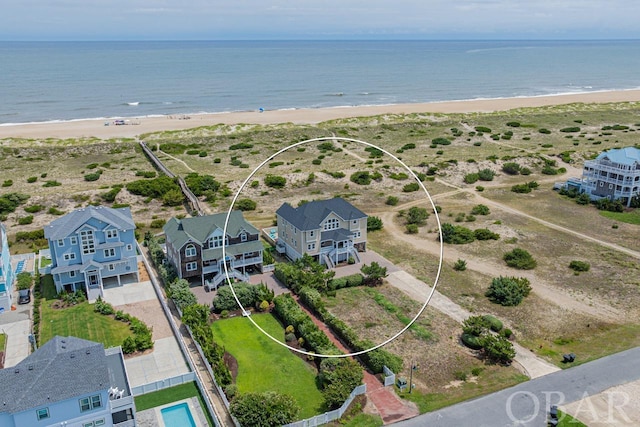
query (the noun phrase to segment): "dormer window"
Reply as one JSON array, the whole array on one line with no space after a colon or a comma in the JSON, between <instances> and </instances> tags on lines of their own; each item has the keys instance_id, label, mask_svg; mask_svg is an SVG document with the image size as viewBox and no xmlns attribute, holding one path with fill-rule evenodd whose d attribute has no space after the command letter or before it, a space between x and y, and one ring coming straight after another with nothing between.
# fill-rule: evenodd
<instances>
[{"instance_id":1,"label":"dormer window","mask_svg":"<svg viewBox=\"0 0 640 427\"><path fill-rule=\"evenodd\" d=\"M64 246L64 239L58 239L57 241L57 245L60 247Z\"/></svg>"},{"instance_id":2,"label":"dormer window","mask_svg":"<svg viewBox=\"0 0 640 427\"><path fill-rule=\"evenodd\" d=\"M325 221L324 226L324 231L337 229L340 227L339 220L336 218L330 218Z\"/></svg>"},{"instance_id":3,"label":"dormer window","mask_svg":"<svg viewBox=\"0 0 640 427\"><path fill-rule=\"evenodd\" d=\"M243 232L240 236L241 242L246 242L247 240L247 233Z\"/></svg>"},{"instance_id":4,"label":"dormer window","mask_svg":"<svg viewBox=\"0 0 640 427\"><path fill-rule=\"evenodd\" d=\"M109 239L113 239L118 237L118 231L115 229L110 229L106 231L106 238Z\"/></svg>"}]
</instances>

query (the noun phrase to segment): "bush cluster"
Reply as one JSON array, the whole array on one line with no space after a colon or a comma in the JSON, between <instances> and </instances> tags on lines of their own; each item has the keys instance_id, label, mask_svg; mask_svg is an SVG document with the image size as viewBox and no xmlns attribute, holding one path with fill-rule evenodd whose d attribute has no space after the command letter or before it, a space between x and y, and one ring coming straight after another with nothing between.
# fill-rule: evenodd
<instances>
[{"instance_id":1,"label":"bush cluster","mask_svg":"<svg viewBox=\"0 0 640 427\"><path fill-rule=\"evenodd\" d=\"M490 330L502 329L502 323L496 318L492 316L471 316L463 322L463 332L460 340L468 347L477 350L481 350L481 354L488 360L495 363L509 363L515 356L515 350L512 343L507 338L512 334L509 329L507 333L496 335L492 334Z\"/></svg>"},{"instance_id":2,"label":"bush cluster","mask_svg":"<svg viewBox=\"0 0 640 427\"><path fill-rule=\"evenodd\" d=\"M530 253L520 248L514 248L513 250L504 254L503 258L507 265L514 268L523 270L527 270L535 268L537 264L536 260L532 257Z\"/></svg>"},{"instance_id":3,"label":"bush cluster","mask_svg":"<svg viewBox=\"0 0 640 427\"><path fill-rule=\"evenodd\" d=\"M104 315L114 315L115 319L129 324L129 328L133 332L133 336L129 336L125 338L121 346L124 354L130 354L139 351L143 351L152 348L154 344L152 338L152 329L137 318L122 311L116 311L109 303L104 301L99 297L94 306L94 311Z\"/></svg>"},{"instance_id":4,"label":"bush cluster","mask_svg":"<svg viewBox=\"0 0 640 427\"><path fill-rule=\"evenodd\" d=\"M218 314L225 310L230 311L239 309L237 302L233 295L234 290L240 302L245 309L253 307L258 307L261 303L265 301L269 304L274 300L274 292L266 287L264 284L253 285L248 283L241 282L233 285L233 291L230 286L224 286L218 289L218 291L212 302L212 310Z\"/></svg>"}]
</instances>

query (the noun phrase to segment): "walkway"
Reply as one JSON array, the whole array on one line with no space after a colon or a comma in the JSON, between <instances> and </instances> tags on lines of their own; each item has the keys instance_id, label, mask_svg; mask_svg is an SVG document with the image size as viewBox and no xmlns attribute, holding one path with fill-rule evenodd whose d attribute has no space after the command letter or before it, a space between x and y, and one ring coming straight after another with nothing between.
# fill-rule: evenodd
<instances>
[{"instance_id":1,"label":"walkway","mask_svg":"<svg viewBox=\"0 0 640 427\"><path fill-rule=\"evenodd\" d=\"M376 377L365 369L364 372L364 382L367 388L366 395L376 409L385 424L389 424L417 416L419 412L416 406L411 402L401 400L395 393L393 389L388 387L384 387ZM322 332L344 353L352 353L326 325L298 301L298 296L293 296L298 302L302 310L306 312Z\"/></svg>"},{"instance_id":2,"label":"walkway","mask_svg":"<svg viewBox=\"0 0 640 427\"><path fill-rule=\"evenodd\" d=\"M388 283L402 291L415 300L424 303L432 292L432 288L428 285L412 276L404 271L398 271L390 274L386 279ZM532 378L536 378L560 370L558 367L537 357L528 350L517 343L513 343L516 351L515 361L523 368L525 374ZM460 323L473 314L460 306L447 297L435 290L429 302L430 306L445 314Z\"/></svg>"}]
</instances>

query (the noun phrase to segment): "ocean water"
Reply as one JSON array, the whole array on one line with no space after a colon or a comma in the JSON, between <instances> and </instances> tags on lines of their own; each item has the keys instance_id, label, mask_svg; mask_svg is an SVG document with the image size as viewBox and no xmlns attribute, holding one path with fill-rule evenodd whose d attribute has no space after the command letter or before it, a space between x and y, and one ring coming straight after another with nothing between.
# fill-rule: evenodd
<instances>
[{"instance_id":1,"label":"ocean water","mask_svg":"<svg viewBox=\"0 0 640 427\"><path fill-rule=\"evenodd\" d=\"M186 114L267 109L313 108L531 96L640 88L640 40L623 41L183 41L151 42L0 42L0 125L18 123L96 118Z\"/></svg>"}]
</instances>

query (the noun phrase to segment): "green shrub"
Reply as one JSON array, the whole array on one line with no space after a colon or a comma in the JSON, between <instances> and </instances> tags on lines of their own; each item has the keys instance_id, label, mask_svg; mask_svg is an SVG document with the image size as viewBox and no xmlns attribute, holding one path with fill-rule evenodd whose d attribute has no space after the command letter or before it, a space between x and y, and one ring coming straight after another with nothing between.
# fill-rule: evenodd
<instances>
[{"instance_id":1,"label":"green shrub","mask_svg":"<svg viewBox=\"0 0 640 427\"><path fill-rule=\"evenodd\" d=\"M60 186L63 184L55 180L47 180L43 185L43 187L53 187Z\"/></svg>"},{"instance_id":2,"label":"green shrub","mask_svg":"<svg viewBox=\"0 0 640 427\"><path fill-rule=\"evenodd\" d=\"M474 230L474 235L477 240L498 240L500 239L500 235L487 229L478 229Z\"/></svg>"},{"instance_id":3,"label":"green shrub","mask_svg":"<svg viewBox=\"0 0 640 427\"><path fill-rule=\"evenodd\" d=\"M235 206L235 208L241 211L251 211L255 210L257 206L257 202L247 198L243 198L245 199L240 199L236 201Z\"/></svg>"},{"instance_id":4,"label":"green shrub","mask_svg":"<svg viewBox=\"0 0 640 427\"><path fill-rule=\"evenodd\" d=\"M399 198L395 196L388 196L386 202L385 200L385 204L391 206L395 206L398 204L399 200Z\"/></svg>"},{"instance_id":5,"label":"green shrub","mask_svg":"<svg viewBox=\"0 0 640 427\"><path fill-rule=\"evenodd\" d=\"M44 208L44 206L39 204L37 204L33 205L24 207L24 211L28 213L36 213L42 211Z\"/></svg>"},{"instance_id":6,"label":"green shrub","mask_svg":"<svg viewBox=\"0 0 640 427\"><path fill-rule=\"evenodd\" d=\"M371 216L367 217L367 230L368 232L375 231L379 230L383 228L383 221L378 217L374 216Z\"/></svg>"},{"instance_id":7,"label":"green shrub","mask_svg":"<svg viewBox=\"0 0 640 427\"><path fill-rule=\"evenodd\" d=\"M37 181L38 177L37 176L33 176L28 178L27 179L27 183L33 183Z\"/></svg>"},{"instance_id":8,"label":"green shrub","mask_svg":"<svg viewBox=\"0 0 640 427\"><path fill-rule=\"evenodd\" d=\"M513 127L520 127L520 122L515 121L511 121L506 123L508 125L506 126Z\"/></svg>"},{"instance_id":9,"label":"green shrub","mask_svg":"<svg viewBox=\"0 0 640 427\"><path fill-rule=\"evenodd\" d=\"M437 137L439 138L432 139L432 145L436 145L434 146L441 145L450 145L451 143L451 141L449 139L441 137Z\"/></svg>"},{"instance_id":10,"label":"green shrub","mask_svg":"<svg viewBox=\"0 0 640 427\"><path fill-rule=\"evenodd\" d=\"M464 182L468 184L472 184L478 181L479 177L479 174L477 173L469 173L464 176Z\"/></svg>"},{"instance_id":11,"label":"green shrub","mask_svg":"<svg viewBox=\"0 0 640 427\"><path fill-rule=\"evenodd\" d=\"M493 279L490 286L485 294L492 302L505 306L516 306L520 304L525 297L529 295L531 288L529 280L525 278L507 277L499 277Z\"/></svg>"},{"instance_id":12,"label":"green shrub","mask_svg":"<svg viewBox=\"0 0 640 427\"><path fill-rule=\"evenodd\" d=\"M155 229L159 229L163 228L166 223L166 220L161 218L157 219L155 219L151 221L150 226L150 228Z\"/></svg>"},{"instance_id":13,"label":"green shrub","mask_svg":"<svg viewBox=\"0 0 640 427\"><path fill-rule=\"evenodd\" d=\"M576 260L572 260L569 265L569 269L570 268L577 272L584 272L589 271L591 265L587 262Z\"/></svg>"},{"instance_id":14,"label":"green shrub","mask_svg":"<svg viewBox=\"0 0 640 427\"><path fill-rule=\"evenodd\" d=\"M367 171L358 171L353 173L350 177L350 181L359 185L369 185L371 182L371 178L372 180L370 173Z\"/></svg>"},{"instance_id":15,"label":"green shrub","mask_svg":"<svg viewBox=\"0 0 640 427\"><path fill-rule=\"evenodd\" d=\"M474 206L471 211L471 214L476 215L489 215L490 213L490 208L483 204L479 204Z\"/></svg>"},{"instance_id":16,"label":"green shrub","mask_svg":"<svg viewBox=\"0 0 640 427\"><path fill-rule=\"evenodd\" d=\"M243 143L234 144L229 146L229 150L236 150L245 149L249 149L253 147L253 144L242 142Z\"/></svg>"},{"instance_id":17,"label":"green shrub","mask_svg":"<svg viewBox=\"0 0 640 427\"><path fill-rule=\"evenodd\" d=\"M540 128L539 131L539 133L546 134L551 134L551 131L545 128Z\"/></svg>"},{"instance_id":18,"label":"green shrub","mask_svg":"<svg viewBox=\"0 0 640 427\"><path fill-rule=\"evenodd\" d=\"M478 350L482 348L482 342L480 338L480 337L465 333L464 332L461 336L461 340L464 345L474 350Z\"/></svg>"},{"instance_id":19,"label":"green shrub","mask_svg":"<svg viewBox=\"0 0 640 427\"><path fill-rule=\"evenodd\" d=\"M506 162L508 163L504 163L502 167L502 171L508 174L512 175L516 175L520 172L520 168L521 168L519 164L514 162Z\"/></svg>"},{"instance_id":20,"label":"green shrub","mask_svg":"<svg viewBox=\"0 0 640 427\"><path fill-rule=\"evenodd\" d=\"M465 271L467 267L467 263L466 261L462 259L458 259L454 264L453 269L456 271Z\"/></svg>"},{"instance_id":21,"label":"green shrub","mask_svg":"<svg viewBox=\"0 0 640 427\"><path fill-rule=\"evenodd\" d=\"M490 133L492 132L490 128L483 126L476 126L475 129L476 132L486 133Z\"/></svg>"},{"instance_id":22,"label":"green shrub","mask_svg":"<svg viewBox=\"0 0 640 427\"><path fill-rule=\"evenodd\" d=\"M27 225L32 223L34 218L33 215L29 215L27 216L18 218L18 224L21 225Z\"/></svg>"},{"instance_id":23,"label":"green shrub","mask_svg":"<svg viewBox=\"0 0 640 427\"><path fill-rule=\"evenodd\" d=\"M13 181L10 179L8 180L3 181L2 186L3 187L9 187L13 185Z\"/></svg>"},{"instance_id":24,"label":"green shrub","mask_svg":"<svg viewBox=\"0 0 640 427\"><path fill-rule=\"evenodd\" d=\"M484 181L492 181L495 175L494 171L488 168L484 168L486 169L483 169L478 172L478 176L479 180Z\"/></svg>"},{"instance_id":25,"label":"green shrub","mask_svg":"<svg viewBox=\"0 0 640 427\"><path fill-rule=\"evenodd\" d=\"M415 224L406 224L405 226L407 235L408 234L417 234L419 231L419 227Z\"/></svg>"},{"instance_id":26,"label":"green shrub","mask_svg":"<svg viewBox=\"0 0 640 427\"><path fill-rule=\"evenodd\" d=\"M441 236L443 242L453 244L464 244L473 242L475 238L474 232L467 228L460 226L454 226L448 223L443 223L441 226L442 231Z\"/></svg>"},{"instance_id":27,"label":"green shrub","mask_svg":"<svg viewBox=\"0 0 640 427\"><path fill-rule=\"evenodd\" d=\"M484 315L483 318L485 320L486 324L488 324L490 329L495 332L500 332L503 328L503 324L499 319L492 315Z\"/></svg>"},{"instance_id":28,"label":"green shrub","mask_svg":"<svg viewBox=\"0 0 640 427\"><path fill-rule=\"evenodd\" d=\"M567 133L571 133L580 132L580 127L575 126L562 128L561 127L560 132Z\"/></svg>"},{"instance_id":29,"label":"green shrub","mask_svg":"<svg viewBox=\"0 0 640 427\"><path fill-rule=\"evenodd\" d=\"M264 184L269 187L271 188L280 189L284 188L286 184L286 178L281 176L273 175L267 175L264 179Z\"/></svg>"},{"instance_id":30,"label":"green shrub","mask_svg":"<svg viewBox=\"0 0 640 427\"><path fill-rule=\"evenodd\" d=\"M138 170L137 172L136 170L135 176L140 176L144 178L155 178L156 176L156 172L154 171L144 171Z\"/></svg>"},{"instance_id":31,"label":"green shrub","mask_svg":"<svg viewBox=\"0 0 640 427\"><path fill-rule=\"evenodd\" d=\"M415 182L414 182L404 185L402 191L405 192L414 192L419 190L420 189L420 185L417 183Z\"/></svg>"},{"instance_id":32,"label":"green shrub","mask_svg":"<svg viewBox=\"0 0 640 427\"><path fill-rule=\"evenodd\" d=\"M532 269L536 267L537 263L530 253L520 248L514 248L513 250L504 254L503 258L507 265L514 268L518 269L527 270Z\"/></svg>"}]
</instances>

